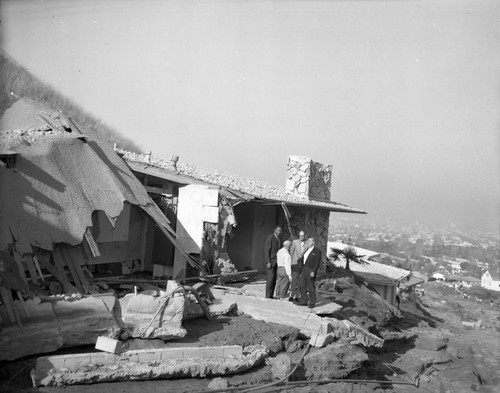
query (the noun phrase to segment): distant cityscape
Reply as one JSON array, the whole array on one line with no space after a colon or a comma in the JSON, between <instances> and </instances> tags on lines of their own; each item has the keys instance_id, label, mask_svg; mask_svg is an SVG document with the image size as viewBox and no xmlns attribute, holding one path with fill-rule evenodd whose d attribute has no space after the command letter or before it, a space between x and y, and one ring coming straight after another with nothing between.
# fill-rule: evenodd
<instances>
[{"instance_id":1,"label":"distant cityscape","mask_svg":"<svg viewBox=\"0 0 500 393\"><path fill-rule=\"evenodd\" d=\"M408 225L399 225L388 223L383 224L363 221L358 222L347 219L335 217L330 224L329 241L339 241L377 252L381 254L380 261L390 265L420 272L429 275L438 272L449 275L461 275L466 274L478 278L487 270L496 270L500 268L500 237L498 233L475 231L466 231L453 225L443 228L432 227L420 224Z\"/></svg>"}]
</instances>

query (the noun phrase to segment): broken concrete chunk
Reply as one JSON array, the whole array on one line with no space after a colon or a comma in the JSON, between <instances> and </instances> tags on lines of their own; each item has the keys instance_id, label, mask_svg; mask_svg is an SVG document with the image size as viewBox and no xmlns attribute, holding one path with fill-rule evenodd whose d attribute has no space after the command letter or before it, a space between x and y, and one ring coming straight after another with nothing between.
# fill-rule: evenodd
<instances>
[{"instance_id":1,"label":"broken concrete chunk","mask_svg":"<svg viewBox=\"0 0 500 393\"><path fill-rule=\"evenodd\" d=\"M231 374L245 371L261 363L269 353L264 346L250 346L243 349L239 346L226 346L224 347L185 347L130 351L117 355L102 352L96 353L45 357L37 359L35 378L36 386L60 386L74 384L83 384L114 381L143 380L182 377L202 377Z\"/></svg>"},{"instance_id":2,"label":"broken concrete chunk","mask_svg":"<svg viewBox=\"0 0 500 393\"><path fill-rule=\"evenodd\" d=\"M87 344L94 344L99 336L105 336L115 338L119 336L120 328L114 318L112 312L110 312L110 307L116 300L115 296L109 295L95 297L91 296L74 301L58 301L53 304L53 308L59 323L64 346L75 346Z\"/></svg>"},{"instance_id":3,"label":"broken concrete chunk","mask_svg":"<svg viewBox=\"0 0 500 393\"><path fill-rule=\"evenodd\" d=\"M169 340L186 336L187 332L182 326L186 300L182 294L179 296L174 296L168 299L160 297L154 297L141 294L136 296L131 294L119 299L122 312L120 322L124 331L131 337L148 339L155 338L159 338L165 340ZM164 305L164 309L155 316L156 312Z\"/></svg>"},{"instance_id":4,"label":"broken concrete chunk","mask_svg":"<svg viewBox=\"0 0 500 393\"><path fill-rule=\"evenodd\" d=\"M115 339L110 338L103 336L99 336L96 343L95 348L101 351L117 354L121 353L121 348L122 344L121 342Z\"/></svg>"},{"instance_id":5,"label":"broken concrete chunk","mask_svg":"<svg viewBox=\"0 0 500 393\"><path fill-rule=\"evenodd\" d=\"M244 296L213 290L217 300L222 299L226 302L235 302L239 310L255 319L287 325L300 329L300 332L309 337L314 337L312 344L319 346L324 346L336 338L346 337L365 346L371 346L382 347L384 340L369 332L365 329L349 321L345 320L340 321L334 318L323 318L311 312L307 308L298 306L290 302L281 301L252 296Z\"/></svg>"},{"instance_id":6,"label":"broken concrete chunk","mask_svg":"<svg viewBox=\"0 0 500 393\"><path fill-rule=\"evenodd\" d=\"M287 354L280 354L274 357L266 359L266 363L271 365L271 372L274 378L280 380L288 376L292 369L292 362L290 358Z\"/></svg>"}]
</instances>

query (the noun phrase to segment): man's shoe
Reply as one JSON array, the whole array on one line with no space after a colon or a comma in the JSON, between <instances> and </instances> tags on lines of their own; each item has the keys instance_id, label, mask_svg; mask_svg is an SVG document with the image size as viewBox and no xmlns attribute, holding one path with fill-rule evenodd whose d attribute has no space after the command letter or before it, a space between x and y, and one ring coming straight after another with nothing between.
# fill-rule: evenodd
<instances>
[{"instance_id":1,"label":"man's shoe","mask_svg":"<svg viewBox=\"0 0 500 393\"><path fill-rule=\"evenodd\" d=\"M293 302L295 299L293 297L289 297L288 301Z\"/></svg>"}]
</instances>

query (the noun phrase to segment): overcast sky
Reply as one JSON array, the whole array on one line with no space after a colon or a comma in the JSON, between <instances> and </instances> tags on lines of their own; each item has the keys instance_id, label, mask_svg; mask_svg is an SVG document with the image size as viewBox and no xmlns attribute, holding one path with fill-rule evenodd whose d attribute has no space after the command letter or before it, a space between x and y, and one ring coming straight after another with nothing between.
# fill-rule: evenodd
<instances>
[{"instance_id":1,"label":"overcast sky","mask_svg":"<svg viewBox=\"0 0 500 393\"><path fill-rule=\"evenodd\" d=\"M499 189L500 1L237 1L233 0L167 1L66 1L5 1L1 3L2 48L27 69L156 156L178 155L184 161L284 185L287 155L309 155L313 160L333 165L332 199L369 211L369 219L476 226L486 229L498 229Z\"/></svg>"}]
</instances>

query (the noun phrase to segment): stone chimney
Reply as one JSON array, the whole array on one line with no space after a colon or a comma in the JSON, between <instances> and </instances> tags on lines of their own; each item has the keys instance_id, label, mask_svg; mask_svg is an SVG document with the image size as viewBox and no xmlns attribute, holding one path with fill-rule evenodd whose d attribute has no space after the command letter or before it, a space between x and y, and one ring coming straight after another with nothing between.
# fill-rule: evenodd
<instances>
[{"instance_id":1,"label":"stone chimney","mask_svg":"<svg viewBox=\"0 0 500 393\"><path fill-rule=\"evenodd\" d=\"M177 170L177 163L179 159L180 158L176 155L171 155L170 157L169 164L171 169L176 170Z\"/></svg>"},{"instance_id":2,"label":"stone chimney","mask_svg":"<svg viewBox=\"0 0 500 393\"><path fill-rule=\"evenodd\" d=\"M287 166L287 171L286 188L287 192L307 198L323 200L330 200L331 196L331 182L332 166L314 162L310 158L302 156L289 156Z\"/></svg>"}]
</instances>

